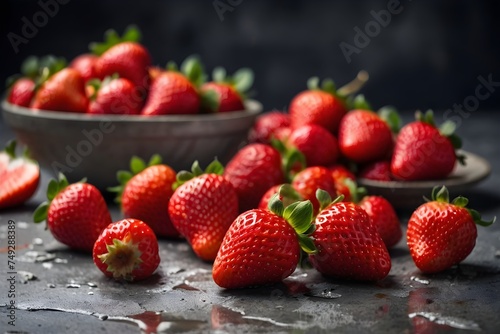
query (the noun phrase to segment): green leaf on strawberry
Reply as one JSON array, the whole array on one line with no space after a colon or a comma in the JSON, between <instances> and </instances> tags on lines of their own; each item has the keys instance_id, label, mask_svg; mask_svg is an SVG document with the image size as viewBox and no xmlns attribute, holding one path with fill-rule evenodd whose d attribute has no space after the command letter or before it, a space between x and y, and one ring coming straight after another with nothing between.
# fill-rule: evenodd
<instances>
[{"instance_id":1,"label":"green leaf on strawberry","mask_svg":"<svg viewBox=\"0 0 500 334\"><path fill-rule=\"evenodd\" d=\"M192 163L191 171L185 171L185 170L178 172L176 177L176 181L173 185L174 190L186 182L194 178L203 174L212 174L223 175L224 171L224 167L216 158L204 170L200 167L199 163L197 160Z\"/></svg>"}]
</instances>

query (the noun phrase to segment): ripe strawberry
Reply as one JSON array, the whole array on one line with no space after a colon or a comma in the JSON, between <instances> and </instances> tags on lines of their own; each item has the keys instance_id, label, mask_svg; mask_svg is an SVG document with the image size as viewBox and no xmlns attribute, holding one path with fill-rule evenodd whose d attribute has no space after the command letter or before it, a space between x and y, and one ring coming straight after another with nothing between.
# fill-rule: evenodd
<instances>
[{"instance_id":1,"label":"ripe strawberry","mask_svg":"<svg viewBox=\"0 0 500 334\"><path fill-rule=\"evenodd\" d=\"M0 151L0 209L9 207L21 204L28 200L36 192L40 177L40 169L37 163L29 158L26 150L22 157L17 157L15 151L16 145L16 141L10 141L7 145L4 151Z\"/></svg>"},{"instance_id":2,"label":"ripe strawberry","mask_svg":"<svg viewBox=\"0 0 500 334\"><path fill-rule=\"evenodd\" d=\"M93 250L93 260L96 266L107 276L118 280L137 281L145 279L151 276L157 268L160 262L158 242L154 233L150 227L142 221L137 219L125 219L112 223L105 228L99 236L94 245Z\"/></svg>"},{"instance_id":3,"label":"ripe strawberry","mask_svg":"<svg viewBox=\"0 0 500 334\"><path fill-rule=\"evenodd\" d=\"M111 218L104 199L98 189L92 185L87 183L80 183L69 184L64 175L60 174L58 180L51 180L48 185L47 194L48 201L41 204L34 212L34 221L38 223L46 219L48 229L57 240L71 248L88 252L92 251L94 243L103 229L111 223Z\"/></svg>"},{"instance_id":4,"label":"ripe strawberry","mask_svg":"<svg viewBox=\"0 0 500 334\"><path fill-rule=\"evenodd\" d=\"M239 200L239 211L243 212L257 207L263 195L271 186L283 183L285 180L282 166L280 153L272 147L266 144L254 143L243 147L227 164L225 170L224 175L232 184L236 190Z\"/></svg>"},{"instance_id":5,"label":"ripe strawberry","mask_svg":"<svg viewBox=\"0 0 500 334\"><path fill-rule=\"evenodd\" d=\"M68 67L77 70L80 74L85 82L88 82L90 79L98 77L95 67L95 65L99 57L93 54L81 54L73 59L70 63Z\"/></svg>"},{"instance_id":6,"label":"ripe strawberry","mask_svg":"<svg viewBox=\"0 0 500 334\"><path fill-rule=\"evenodd\" d=\"M35 94L35 82L31 78L23 77L15 81L11 87L8 94L7 101L10 103L24 107L29 107L33 98Z\"/></svg>"},{"instance_id":7,"label":"ripe strawberry","mask_svg":"<svg viewBox=\"0 0 500 334\"><path fill-rule=\"evenodd\" d=\"M314 124L308 124L293 128L286 143L287 146L296 148L298 150L305 156L307 166L328 166L335 163L338 157L338 142L334 135L321 126Z\"/></svg>"},{"instance_id":8,"label":"ripe strawberry","mask_svg":"<svg viewBox=\"0 0 500 334\"><path fill-rule=\"evenodd\" d=\"M370 180L385 181L393 181L391 174L390 165L390 161L384 161L376 161L369 164L362 168L359 173L359 177Z\"/></svg>"},{"instance_id":9,"label":"ripe strawberry","mask_svg":"<svg viewBox=\"0 0 500 334\"><path fill-rule=\"evenodd\" d=\"M200 99L194 85L182 74L178 72L168 71L159 74L157 78L152 82L149 93L141 113L148 116L153 115L184 114L195 114L199 112L200 106Z\"/></svg>"},{"instance_id":10,"label":"ripe strawberry","mask_svg":"<svg viewBox=\"0 0 500 334\"><path fill-rule=\"evenodd\" d=\"M89 100L86 95L85 83L79 72L70 68L65 68L54 74L43 83L37 92L32 102L31 108L55 111L63 111L84 113L87 109Z\"/></svg>"},{"instance_id":11,"label":"ripe strawberry","mask_svg":"<svg viewBox=\"0 0 500 334\"><path fill-rule=\"evenodd\" d=\"M351 201L351 192L345 181L350 180L355 181L356 179L355 175L347 168L339 163L328 168L332 175L334 182L337 195L344 195L344 201Z\"/></svg>"},{"instance_id":12,"label":"ripe strawberry","mask_svg":"<svg viewBox=\"0 0 500 334\"><path fill-rule=\"evenodd\" d=\"M467 209L468 200L463 197L457 197L450 204L448 191L445 186L433 188L431 200L418 207L412 214L408 222L407 241L413 261L420 270L427 273L435 273L445 270L462 261L473 251L476 242L477 232L476 224L486 227L494 222L496 217L491 221L482 221L479 213L472 209Z\"/></svg>"},{"instance_id":13,"label":"ripe strawberry","mask_svg":"<svg viewBox=\"0 0 500 334\"><path fill-rule=\"evenodd\" d=\"M161 157L155 154L147 164L141 159L137 157L132 157L130 165L131 171L118 171L117 176L120 185L109 190L118 193L117 198L117 202L121 203L121 210L126 218L134 218L139 219L145 222L151 227L158 237L178 237L179 233L175 228L172 223L168 213L168 204L173 192L172 187L176 179L176 174L174 170L168 166L161 163Z\"/></svg>"},{"instance_id":14,"label":"ripe strawberry","mask_svg":"<svg viewBox=\"0 0 500 334\"><path fill-rule=\"evenodd\" d=\"M369 110L356 109L349 112L343 117L340 123L338 137L340 150L343 155L350 160L357 163L364 163L385 158L389 156L393 145L393 139L391 129L387 123L373 111Z\"/></svg>"},{"instance_id":15,"label":"ripe strawberry","mask_svg":"<svg viewBox=\"0 0 500 334\"><path fill-rule=\"evenodd\" d=\"M314 268L326 276L363 281L374 281L384 279L388 274L391 267L391 259L386 247L367 213L359 206L351 202L339 202L341 195L333 203L325 192L318 191L322 209L315 219L316 230L311 235L317 248L317 254L310 255L309 259Z\"/></svg>"},{"instance_id":16,"label":"ripe strawberry","mask_svg":"<svg viewBox=\"0 0 500 334\"><path fill-rule=\"evenodd\" d=\"M105 41L102 43L92 43L90 46L91 51L100 57L95 64L95 68L96 74L99 79L103 79L116 73L121 77L129 80L138 88L138 93L145 97L150 82L149 73L149 68L151 65L151 57L148 50L138 42L141 36L139 31L134 25L127 28L122 37L112 30L108 30L105 34Z\"/></svg>"},{"instance_id":17,"label":"ripe strawberry","mask_svg":"<svg viewBox=\"0 0 500 334\"><path fill-rule=\"evenodd\" d=\"M279 111L275 110L258 116L249 134L249 141L253 143L255 142L267 144L271 144L271 139L276 137L276 133L279 129L284 128L289 128L290 124L290 115L286 113Z\"/></svg>"},{"instance_id":18,"label":"ripe strawberry","mask_svg":"<svg viewBox=\"0 0 500 334\"><path fill-rule=\"evenodd\" d=\"M408 124L402 128L397 137L391 162L391 172L395 178L402 180L425 180L446 178L453 170L458 159L460 163L464 163L463 157L456 155L455 149L460 148L461 144L460 139L453 133L456 127L454 123L450 121L443 123L440 129L436 128L433 118L433 113L429 110L425 115L419 112L416 115L417 120Z\"/></svg>"},{"instance_id":19,"label":"ripe strawberry","mask_svg":"<svg viewBox=\"0 0 500 334\"><path fill-rule=\"evenodd\" d=\"M337 197L336 189L332 174L328 168L320 166L314 166L306 168L295 175L292 181L292 186L301 196L303 198L312 202L314 209L314 213L318 212L320 205L316 197L316 193L317 189L321 189L328 193L332 197Z\"/></svg>"},{"instance_id":20,"label":"ripe strawberry","mask_svg":"<svg viewBox=\"0 0 500 334\"><path fill-rule=\"evenodd\" d=\"M196 161L193 165L192 172L180 171L177 176L176 189L169 202L168 210L172 223L176 228L187 240L197 256L206 261L214 261L225 234L231 224L238 215L238 197L233 185L222 176L224 169L222 165L216 160L203 171Z\"/></svg>"},{"instance_id":21,"label":"ripe strawberry","mask_svg":"<svg viewBox=\"0 0 500 334\"><path fill-rule=\"evenodd\" d=\"M365 210L371 219L387 248L391 248L399 242L402 237L402 230L399 219L393 207L389 201L383 197L371 195L372 196L365 196L358 202L359 206Z\"/></svg>"},{"instance_id":22,"label":"ripe strawberry","mask_svg":"<svg viewBox=\"0 0 500 334\"><path fill-rule=\"evenodd\" d=\"M254 209L247 211L238 216L231 225L224 238L214 263L212 273L215 283L221 287L228 289L242 288L277 283L289 276L296 268L299 261L301 248L310 254L315 251L312 241L308 236L311 230L312 208L310 201L296 202L285 208L283 204L276 195L269 204L270 210Z\"/></svg>"},{"instance_id":23,"label":"ripe strawberry","mask_svg":"<svg viewBox=\"0 0 500 334\"><path fill-rule=\"evenodd\" d=\"M127 79L123 78L113 78L109 77L101 82L98 80L92 81L96 92L92 97L87 112L90 114L114 114L135 115L141 113L142 103L142 97L137 95L137 90L133 83Z\"/></svg>"}]
</instances>

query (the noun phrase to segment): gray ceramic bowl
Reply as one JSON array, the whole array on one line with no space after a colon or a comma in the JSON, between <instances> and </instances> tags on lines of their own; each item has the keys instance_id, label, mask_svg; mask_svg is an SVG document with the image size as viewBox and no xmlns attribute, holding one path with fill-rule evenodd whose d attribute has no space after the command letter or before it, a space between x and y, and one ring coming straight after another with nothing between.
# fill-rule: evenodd
<instances>
[{"instance_id":1,"label":"gray ceramic bowl","mask_svg":"<svg viewBox=\"0 0 500 334\"><path fill-rule=\"evenodd\" d=\"M244 143L257 115L262 112L262 105L256 101L247 101L246 110L219 114L175 115L148 117L139 116L97 115L88 115L65 112L37 111L13 105L4 100L2 104L3 116L6 123L14 131L19 142L26 144L32 155L42 167L54 175L61 171L73 182L86 177L89 182L101 189L117 184L115 171L129 168L129 160L134 154L148 160L155 153L161 154L164 162L177 171L190 168L192 163L197 159L203 168L216 157L225 164Z\"/></svg>"}]
</instances>

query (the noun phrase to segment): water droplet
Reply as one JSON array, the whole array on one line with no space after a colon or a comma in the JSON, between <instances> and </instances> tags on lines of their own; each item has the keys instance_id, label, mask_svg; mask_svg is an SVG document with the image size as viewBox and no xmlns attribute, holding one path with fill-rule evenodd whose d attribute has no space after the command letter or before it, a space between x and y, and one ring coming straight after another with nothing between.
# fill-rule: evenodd
<instances>
[{"instance_id":1,"label":"water droplet","mask_svg":"<svg viewBox=\"0 0 500 334\"><path fill-rule=\"evenodd\" d=\"M67 285L66 283L66 288L80 288L81 286L80 284L74 283L68 283Z\"/></svg>"},{"instance_id":2,"label":"water droplet","mask_svg":"<svg viewBox=\"0 0 500 334\"><path fill-rule=\"evenodd\" d=\"M88 294L89 295L94 295L94 292L93 291L89 291Z\"/></svg>"},{"instance_id":3,"label":"water droplet","mask_svg":"<svg viewBox=\"0 0 500 334\"><path fill-rule=\"evenodd\" d=\"M47 287L50 288L54 288L57 286L55 284L51 283L47 284Z\"/></svg>"},{"instance_id":4,"label":"water droplet","mask_svg":"<svg viewBox=\"0 0 500 334\"><path fill-rule=\"evenodd\" d=\"M33 273L25 271L18 271L17 274L20 282L24 284L25 284L29 281L34 280L38 279L37 278Z\"/></svg>"},{"instance_id":5,"label":"water droplet","mask_svg":"<svg viewBox=\"0 0 500 334\"><path fill-rule=\"evenodd\" d=\"M87 285L92 288L96 288L97 286L97 284L92 282L88 282Z\"/></svg>"},{"instance_id":6,"label":"water droplet","mask_svg":"<svg viewBox=\"0 0 500 334\"><path fill-rule=\"evenodd\" d=\"M51 269L53 267L53 263L48 262L44 262L43 264L42 262L42 266L47 269Z\"/></svg>"},{"instance_id":7,"label":"water droplet","mask_svg":"<svg viewBox=\"0 0 500 334\"><path fill-rule=\"evenodd\" d=\"M422 279L416 276L412 276L409 278L413 281L423 284L427 285L430 284L430 281L425 279Z\"/></svg>"},{"instance_id":8,"label":"water droplet","mask_svg":"<svg viewBox=\"0 0 500 334\"><path fill-rule=\"evenodd\" d=\"M55 258L54 261L56 263L67 264L68 262L68 260L66 259L59 258Z\"/></svg>"},{"instance_id":9,"label":"water droplet","mask_svg":"<svg viewBox=\"0 0 500 334\"><path fill-rule=\"evenodd\" d=\"M16 224L17 228L22 229L29 229L27 228L31 225L26 222L17 222Z\"/></svg>"},{"instance_id":10,"label":"water droplet","mask_svg":"<svg viewBox=\"0 0 500 334\"><path fill-rule=\"evenodd\" d=\"M43 239L39 238L35 238L32 240L32 244L35 245L43 245L44 241L43 243Z\"/></svg>"},{"instance_id":11,"label":"water droplet","mask_svg":"<svg viewBox=\"0 0 500 334\"><path fill-rule=\"evenodd\" d=\"M342 296L339 294L334 292L335 288L325 288L321 289L315 288L317 289L312 288L306 295L314 297L316 297L328 299L334 299L339 298Z\"/></svg>"}]
</instances>

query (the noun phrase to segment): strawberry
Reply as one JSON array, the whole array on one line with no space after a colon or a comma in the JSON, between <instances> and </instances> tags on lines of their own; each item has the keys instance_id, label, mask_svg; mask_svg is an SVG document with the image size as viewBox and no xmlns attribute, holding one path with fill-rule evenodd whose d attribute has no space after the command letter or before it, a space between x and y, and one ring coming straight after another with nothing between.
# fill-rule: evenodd
<instances>
[{"instance_id":1,"label":"strawberry","mask_svg":"<svg viewBox=\"0 0 500 334\"><path fill-rule=\"evenodd\" d=\"M151 57L148 50L142 45L137 42L141 39L140 31L134 26L129 26L121 37L113 30L108 30L105 34L105 41L102 43L91 43L90 48L93 53L100 57L95 63L95 68L96 74L99 79L103 79L116 73L121 77L129 80L137 87L138 95L145 97L150 83L149 72L149 68L151 65Z\"/></svg>"},{"instance_id":2,"label":"strawberry","mask_svg":"<svg viewBox=\"0 0 500 334\"><path fill-rule=\"evenodd\" d=\"M200 99L194 85L181 73L171 71L167 71L158 75L158 77L152 82L150 90L143 109L141 113L148 116L153 115L184 114L195 114L199 112L200 104Z\"/></svg>"},{"instance_id":3,"label":"strawberry","mask_svg":"<svg viewBox=\"0 0 500 334\"><path fill-rule=\"evenodd\" d=\"M216 160L203 171L196 161L193 165L191 172L183 171L179 172L177 176L176 188L169 202L168 211L173 224L189 243L197 256L206 261L214 261L224 236L230 225L238 215L238 196L232 184L222 176L224 167Z\"/></svg>"},{"instance_id":4,"label":"strawberry","mask_svg":"<svg viewBox=\"0 0 500 334\"><path fill-rule=\"evenodd\" d=\"M151 276L157 268L160 262L159 249L158 242L154 233L150 227L142 221L137 219L125 219L112 223L103 230L96 241L93 248L93 260L95 264L106 276L111 277L117 280L125 280L130 282L142 280Z\"/></svg>"},{"instance_id":5,"label":"strawberry","mask_svg":"<svg viewBox=\"0 0 500 334\"><path fill-rule=\"evenodd\" d=\"M328 168L330 171L334 182L337 195L344 195L344 201L351 201L351 192L349 188L344 181L349 180L355 181L356 179L355 175L346 167L340 164L336 164Z\"/></svg>"},{"instance_id":6,"label":"strawberry","mask_svg":"<svg viewBox=\"0 0 500 334\"><path fill-rule=\"evenodd\" d=\"M172 188L176 178L176 172L170 167L161 163L161 157L158 155L154 155L147 165L143 160L136 156L132 157L130 164L130 171L119 171L116 176L121 185L108 190L117 193L116 201L121 204L121 209L125 218L134 218L139 219L145 222L151 227L158 237L178 237L179 233L175 228L172 223L168 213L168 204L173 192Z\"/></svg>"},{"instance_id":7,"label":"strawberry","mask_svg":"<svg viewBox=\"0 0 500 334\"><path fill-rule=\"evenodd\" d=\"M4 151L0 151L0 209L9 207L21 204L28 200L35 192L38 186L40 177L40 168L36 162L28 158L27 150L22 157L17 157L15 151L16 145L16 141L10 141L7 145Z\"/></svg>"},{"instance_id":8,"label":"strawberry","mask_svg":"<svg viewBox=\"0 0 500 334\"><path fill-rule=\"evenodd\" d=\"M123 78L115 78L109 77L101 82L96 79L91 82L95 89L95 93L92 97L87 112L90 114L114 114L135 115L141 113L142 103L142 98L136 95L137 91L133 83L127 79Z\"/></svg>"},{"instance_id":9,"label":"strawberry","mask_svg":"<svg viewBox=\"0 0 500 334\"><path fill-rule=\"evenodd\" d=\"M381 196L368 195L365 187L358 187L355 181L347 178L344 182L350 191L351 201L363 208L371 219L372 223L376 228L379 234L387 248L391 248L399 242L402 237L402 230L399 219L394 208L388 200Z\"/></svg>"},{"instance_id":10,"label":"strawberry","mask_svg":"<svg viewBox=\"0 0 500 334\"><path fill-rule=\"evenodd\" d=\"M73 59L67 67L77 70L80 74L85 82L88 82L89 80L98 76L95 67L96 62L99 58L96 54L81 54Z\"/></svg>"},{"instance_id":11,"label":"strawberry","mask_svg":"<svg viewBox=\"0 0 500 334\"><path fill-rule=\"evenodd\" d=\"M370 110L361 109L356 109L348 112L342 119L340 123L338 137L340 150L343 156L356 163L364 163L382 159L390 156L393 145L393 137L391 128L387 122L376 113ZM359 95L354 103L359 105L363 97ZM397 115L392 115L392 118L399 119ZM370 107L363 101L367 109Z\"/></svg>"},{"instance_id":12,"label":"strawberry","mask_svg":"<svg viewBox=\"0 0 500 334\"><path fill-rule=\"evenodd\" d=\"M255 142L267 144L270 144L273 137L276 137L276 133L279 129L284 128L289 128L290 124L290 115L286 113L279 111L275 110L258 116L249 134L249 141L253 143Z\"/></svg>"},{"instance_id":13,"label":"strawberry","mask_svg":"<svg viewBox=\"0 0 500 334\"><path fill-rule=\"evenodd\" d=\"M38 87L47 77L63 68L65 65L65 60L61 58L57 58L51 55L40 58L33 56L27 57L23 62L21 66L21 74L17 74L10 76L7 80L7 85L9 88L7 99L7 101L13 104L25 107L30 107Z\"/></svg>"},{"instance_id":14,"label":"strawberry","mask_svg":"<svg viewBox=\"0 0 500 334\"><path fill-rule=\"evenodd\" d=\"M306 164L308 166L328 166L335 163L338 157L338 143L336 137L323 127L315 124L308 124L293 128L286 143L290 147L294 147L305 156Z\"/></svg>"},{"instance_id":15,"label":"strawberry","mask_svg":"<svg viewBox=\"0 0 500 334\"><path fill-rule=\"evenodd\" d=\"M266 144L254 143L243 147L228 163L225 168L224 175L232 184L236 190L239 200L239 211L243 212L257 207L263 195L271 186L284 183L285 180L280 153L274 148Z\"/></svg>"},{"instance_id":16,"label":"strawberry","mask_svg":"<svg viewBox=\"0 0 500 334\"><path fill-rule=\"evenodd\" d=\"M214 263L212 274L215 283L221 287L228 289L242 288L277 283L289 276L295 270L300 258L301 249L312 254L315 250L312 241L308 236L312 228L312 207L310 201L297 202L285 207L276 194L269 204L269 210L259 209L253 209L240 214L231 225L224 238Z\"/></svg>"},{"instance_id":17,"label":"strawberry","mask_svg":"<svg viewBox=\"0 0 500 334\"><path fill-rule=\"evenodd\" d=\"M382 160L384 161L376 161L369 164L363 167L359 173L359 177L370 180L383 181L392 181L393 179L391 174L390 165L390 161Z\"/></svg>"},{"instance_id":18,"label":"strawberry","mask_svg":"<svg viewBox=\"0 0 500 334\"><path fill-rule=\"evenodd\" d=\"M68 68L64 68L51 76L43 83L37 92L32 102L31 107L35 109L40 109L54 111L63 111L85 113L89 102L86 94L85 83L79 72L74 69Z\"/></svg>"},{"instance_id":19,"label":"strawberry","mask_svg":"<svg viewBox=\"0 0 500 334\"><path fill-rule=\"evenodd\" d=\"M301 197L312 202L314 208L314 212L318 212L320 205L316 197L316 193L317 189L321 189L327 192L332 197L337 197L336 187L331 173L328 168L320 166L314 166L312 167L308 167L296 174L291 183L293 188L299 193Z\"/></svg>"},{"instance_id":20,"label":"strawberry","mask_svg":"<svg viewBox=\"0 0 500 334\"><path fill-rule=\"evenodd\" d=\"M426 273L435 273L448 269L464 260L474 249L477 235L476 225L489 226L494 222L496 217L491 221L483 221L480 214L475 210L466 208L468 202L466 198L459 196L450 203L448 190L444 187L434 187L431 199L417 208L412 214L408 222L407 237L407 242L413 261L420 270Z\"/></svg>"},{"instance_id":21,"label":"strawberry","mask_svg":"<svg viewBox=\"0 0 500 334\"><path fill-rule=\"evenodd\" d=\"M311 235L318 252L308 256L313 267L324 275L337 278L364 281L374 281L381 280L387 276L391 267L391 258L383 241L365 210L353 202L340 202L342 195L332 202L328 194L319 190L318 197L321 204L321 210L314 221L316 229Z\"/></svg>"},{"instance_id":22,"label":"strawberry","mask_svg":"<svg viewBox=\"0 0 500 334\"><path fill-rule=\"evenodd\" d=\"M210 112L220 112L239 111L245 109L244 102L246 98L245 93L250 88L253 83L253 72L249 69L244 68L236 71L232 77L226 76L225 68L218 67L213 70L213 81L205 83L200 87L200 92L202 96L202 107Z\"/></svg>"},{"instance_id":23,"label":"strawberry","mask_svg":"<svg viewBox=\"0 0 500 334\"><path fill-rule=\"evenodd\" d=\"M33 219L37 223L46 220L47 226L54 238L73 249L91 252L94 244L102 230L111 223L111 217L106 205L106 202L97 188L90 184L81 182L69 184L64 175L60 174L58 180L51 180L48 185L47 194L48 201L44 202L35 210Z\"/></svg>"},{"instance_id":24,"label":"strawberry","mask_svg":"<svg viewBox=\"0 0 500 334\"><path fill-rule=\"evenodd\" d=\"M11 87L8 95L7 100L10 103L24 107L29 107L33 98L35 94L35 82L30 78L23 77L18 79L14 83Z\"/></svg>"},{"instance_id":25,"label":"strawberry","mask_svg":"<svg viewBox=\"0 0 500 334\"><path fill-rule=\"evenodd\" d=\"M443 123L440 129L436 128L433 118L433 114L430 109L425 115L420 112L416 113L416 121L410 123L402 128L397 137L391 162L391 172L395 178L408 181L415 180L426 180L446 178L451 173L455 166L457 159L460 163L464 163L464 157L457 155L455 150L461 147L460 138L453 134L456 126L453 122L449 121Z\"/></svg>"}]
</instances>

